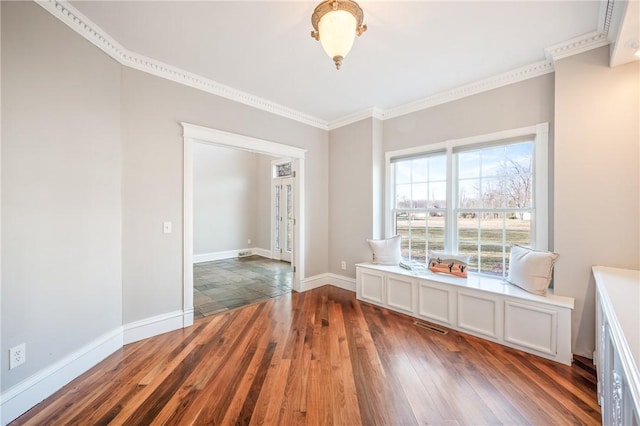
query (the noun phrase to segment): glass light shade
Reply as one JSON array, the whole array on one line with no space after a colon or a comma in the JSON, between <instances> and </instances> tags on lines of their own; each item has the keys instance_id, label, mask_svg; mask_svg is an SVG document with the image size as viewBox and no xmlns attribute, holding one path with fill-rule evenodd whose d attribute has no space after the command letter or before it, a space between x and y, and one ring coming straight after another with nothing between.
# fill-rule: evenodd
<instances>
[{"instance_id":1,"label":"glass light shade","mask_svg":"<svg viewBox=\"0 0 640 426\"><path fill-rule=\"evenodd\" d=\"M357 23L355 18L352 13L344 10L335 10L327 13L321 18L318 24L318 29L321 45L330 58L340 57L345 58L353 46Z\"/></svg>"}]
</instances>

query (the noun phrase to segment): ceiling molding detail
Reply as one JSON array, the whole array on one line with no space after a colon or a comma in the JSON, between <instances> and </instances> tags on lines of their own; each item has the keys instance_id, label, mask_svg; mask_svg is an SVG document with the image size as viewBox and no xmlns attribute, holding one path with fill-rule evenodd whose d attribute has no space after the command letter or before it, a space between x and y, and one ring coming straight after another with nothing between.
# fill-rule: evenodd
<instances>
[{"instance_id":1,"label":"ceiling molding detail","mask_svg":"<svg viewBox=\"0 0 640 426\"><path fill-rule=\"evenodd\" d=\"M529 79L553 72L554 68L551 61L541 61L494 76L452 89L406 104L390 109L385 111L383 115L384 120L393 118L463 98Z\"/></svg>"},{"instance_id":2,"label":"ceiling molding detail","mask_svg":"<svg viewBox=\"0 0 640 426\"><path fill-rule=\"evenodd\" d=\"M545 48L545 54L549 60L554 62L561 59L581 53L585 52L589 50L608 45L609 41L606 33L599 31L594 31L552 46Z\"/></svg>"},{"instance_id":3,"label":"ceiling molding detail","mask_svg":"<svg viewBox=\"0 0 640 426\"><path fill-rule=\"evenodd\" d=\"M335 120L329 122L328 126L328 130L333 130L342 127L346 126L364 119L371 118L375 118L380 120L384 120L384 111L378 108L372 107L374 108L367 108L363 110L357 111Z\"/></svg>"},{"instance_id":4,"label":"ceiling molding detail","mask_svg":"<svg viewBox=\"0 0 640 426\"><path fill-rule=\"evenodd\" d=\"M610 31L611 23L614 7L614 0L601 0L600 12L599 17L598 27L598 31L602 32L609 35Z\"/></svg>"},{"instance_id":5,"label":"ceiling molding detail","mask_svg":"<svg viewBox=\"0 0 640 426\"><path fill-rule=\"evenodd\" d=\"M233 88L195 74L130 51L117 42L98 26L67 2L62 0L45 0L36 2L72 29L110 56L123 65L228 99L268 112L325 130L329 129L326 121L287 107Z\"/></svg>"},{"instance_id":6,"label":"ceiling molding detail","mask_svg":"<svg viewBox=\"0 0 640 426\"><path fill-rule=\"evenodd\" d=\"M382 120L390 119L532 78L554 72L554 61L609 44L606 31L593 32L544 49L547 60L538 62L497 75L461 86L405 104L385 110L374 107L355 112L330 122L233 88L195 74L130 51L117 42L104 31L65 0L35 0L39 5L90 42L124 66L132 68L268 112L284 117L324 130L332 130L371 117ZM602 13L603 30L610 18L613 0L602 0L606 3Z\"/></svg>"}]
</instances>

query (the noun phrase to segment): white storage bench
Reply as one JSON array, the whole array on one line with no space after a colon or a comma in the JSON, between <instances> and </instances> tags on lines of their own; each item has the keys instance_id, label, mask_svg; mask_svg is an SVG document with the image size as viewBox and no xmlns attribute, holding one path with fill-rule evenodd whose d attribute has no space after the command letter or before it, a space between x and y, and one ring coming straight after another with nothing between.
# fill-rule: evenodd
<instances>
[{"instance_id":1,"label":"white storage bench","mask_svg":"<svg viewBox=\"0 0 640 426\"><path fill-rule=\"evenodd\" d=\"M571 313L574 307L574 298L553 295L550 290L546 297L529 293L500 279L469 274L467 279L441 274L415 275L397 266L388 266L363 263L356 265L356 294L358 299L437 324L473 335L568 365L572 363L571 342Z\"/></svg>"}]
</instances>

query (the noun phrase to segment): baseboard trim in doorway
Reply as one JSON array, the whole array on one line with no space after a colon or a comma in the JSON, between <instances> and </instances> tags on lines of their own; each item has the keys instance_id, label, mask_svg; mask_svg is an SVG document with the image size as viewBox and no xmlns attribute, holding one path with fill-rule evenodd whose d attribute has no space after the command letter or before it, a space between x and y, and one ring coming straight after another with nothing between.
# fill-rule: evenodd
<instances>
[{"instance_id":1,"label":"baseboard trim in doorway","mask_svg":"<svg viewBox=\"0 0 640 426\"><path fill-rule=\"evenodd\" d=\"M128 344L164 333L182 328L188 324L189 311L178 310L126 324L124 327L124 344ZM191 310L191 323L193 323L193 310Z\"/></svg>"},{"instance_id":2,"label":"baseboard trim in doorway","mask_svg":"<svg viewBox=\"0 0 640 426\"><path fill-rule=\"evenodd\" d=\"M339 275L330 273L325 273L302 279L301 282L300 291L302 292L307 291L327 285L331 285L350 291L355 292L356 288L356 282L354 278Z\"/></svg>"},{"instance_id":3,"label":"baseboard trim in doorway","mask_svg":"<svg viewBox=\"0 0 640 426\"><path fill-rule=\"evenodd\" d=\"M271 255L271 251L269 250L253 247L255 248L245 248L234 250L215 252L199 254L193 254L193 262L194 264L213 261L234 258L238 257L240 253L250 252L252 255L256 255L268 258L272 258Z\"/></svg>"}]
</instances>

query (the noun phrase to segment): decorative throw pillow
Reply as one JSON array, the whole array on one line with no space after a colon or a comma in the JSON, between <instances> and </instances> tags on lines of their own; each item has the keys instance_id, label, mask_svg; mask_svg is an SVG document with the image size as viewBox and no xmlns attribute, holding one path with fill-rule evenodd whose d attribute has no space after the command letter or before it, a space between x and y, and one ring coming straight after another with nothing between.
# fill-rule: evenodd
<instances>
[{"instance_id":1,"label":"decorative throw pillow","mask_svg":"<svg viewBox=\"0 0 640 426\"><path fill-rule=\"evenodd\" d=\"M525 247L517 245L513 245L511 249L507 281L531 293L546 296L546 292L551 280L554 265L560 254L543 251L538 251Z\"/></svg>"},{"instance_id":2,"label":"decorative throw pillow","mask_svg":"<svg viewBox=\"0 0 640 426\"><path fill-rule=\"evenodd\" d=\"M373 263L383 265L398 265L401 260L401 236L396 236L391 238L379 240L367 239L367 241L373 252Z\"/></svg>"},{"instance_id":3,"label":"decorative throw pillow","mask_svg":"<svg viewBox=\"0 0 640 426\"><path fill-rule=\"evenodd\" d=\"M460 277L467 278L467 271L469 260L469 256L454 255L443 252L436 252L430 252L430 254L428 266L430 271L437 273L444 273L454 275Z\"/></svg>"}]
</instances>

